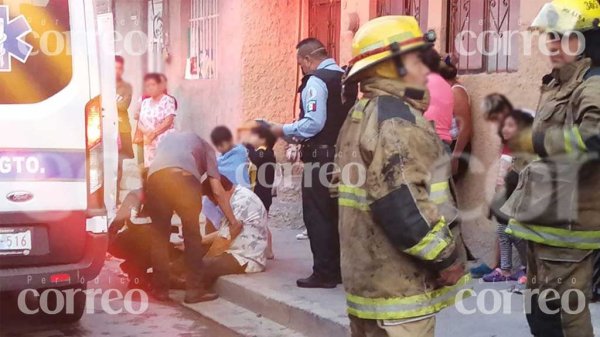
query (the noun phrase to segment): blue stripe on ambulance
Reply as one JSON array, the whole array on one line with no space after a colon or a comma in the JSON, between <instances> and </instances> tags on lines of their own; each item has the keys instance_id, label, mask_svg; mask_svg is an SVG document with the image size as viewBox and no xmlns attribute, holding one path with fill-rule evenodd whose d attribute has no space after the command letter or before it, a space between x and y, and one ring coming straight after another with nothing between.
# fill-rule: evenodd
<instances>
[{"instance_id":1,"label":"blue stripe on ambulance","mask_svg":"<svg viewBox=\"0 0 600 337\"><path fill-rule=\"evenodd\" d=\"M62 150L54 149L50 150L42 149L0 149L0 181L86 181L86 155L85 150Z\"/></svg>"}]
</instances>

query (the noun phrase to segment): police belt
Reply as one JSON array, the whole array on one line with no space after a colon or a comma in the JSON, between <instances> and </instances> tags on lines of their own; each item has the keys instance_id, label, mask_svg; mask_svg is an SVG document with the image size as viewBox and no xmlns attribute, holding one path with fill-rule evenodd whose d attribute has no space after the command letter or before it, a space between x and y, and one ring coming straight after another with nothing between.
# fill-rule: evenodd
<instances>
[{"instance_id":1,"label":"police belt","mask_svg":"<svg viewBox=\"0 0 600 337\"><path fill-rule=\"evenodd\" d=\"M317 161L321 158L323 158L322 155L331 160L335 157L336 147L335 145L313 144L309 142L301 143L301 157L304 162L308 162Z\"/></svg>"}]
</instances>

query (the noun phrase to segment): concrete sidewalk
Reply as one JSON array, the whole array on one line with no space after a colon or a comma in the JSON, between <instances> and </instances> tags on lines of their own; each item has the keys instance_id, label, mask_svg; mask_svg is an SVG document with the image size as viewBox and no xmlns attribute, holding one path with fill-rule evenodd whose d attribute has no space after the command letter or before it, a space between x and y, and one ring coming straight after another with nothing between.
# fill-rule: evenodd
<instances>
[{"instance_id":1,"label":"concrete sidewalk","mask_svg":"<svg viewBox=\"0 0 600 337\"><path fill-rule=\"evenodd\" d=\"M308 276L311 272L312 258L308 241L299 241L294 238L298 231L293 230L273 229L274 248L276 257L275 261L269 261L268 270L263 273L248 275L224 277L217 282L217 289L222 298L218 302L196 305L187 307L236 331L242 336L257 336L262 337L283 336L336 337L349 336L343 287L329 290L319 289L302 289L295 286L296 279ZM459 336L482 337L514 337L529 336L529 331L523 310L523 296L509 292L515 283L488 284L475 281L472 285L479 296L470 298L463 303L467 311L480 307L473 314L463 315L455 308L445 309L438 316L436 337L454 337ZM592 314L596 332L600 334L600 305L592 305ZM485 313L499 308L500 312L492 314ZM498 290L495 293L488 290Z\"/></svg>"}]
</instances>

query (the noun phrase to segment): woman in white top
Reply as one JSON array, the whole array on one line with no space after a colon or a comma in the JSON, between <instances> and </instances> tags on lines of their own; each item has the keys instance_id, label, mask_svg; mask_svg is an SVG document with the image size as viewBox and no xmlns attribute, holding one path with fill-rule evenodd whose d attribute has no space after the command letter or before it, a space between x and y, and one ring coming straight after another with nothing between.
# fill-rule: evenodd
<instances>
[{"instance_id":1,"label":"woman in white top","mask_svg":"<svg viewBox=\"0 0 600 337\"><path fill-rule=\"evenodd\" d=\"M451 86L454 96L454 117L453 130L450 132L454 140L452 148L453 152L452 171L455 179L459 179L467 172L470 153L470 146L473 128L472 121L472 113L470 97L466 88L458 81L458 71L449 54L444 60L444 64L440 71L441 74Z\"/></svg>"},{"instance_id":2,"label":"woman in white top","mask_svg":"<svg viewBox=\"0 0 600 337\"><path fill-rule=\"evenodd\" d=\"M175 102L173 98L165 93L161 86L162 80L160 74L147 74L144 78L144 91L150 96L142 101L140 110L138 127L143 135L144 153L144 167L149 167L154 157L156 149L162 138L166 135L174 131L174 121L176 114Z\"/></svg>"}]
</instances>

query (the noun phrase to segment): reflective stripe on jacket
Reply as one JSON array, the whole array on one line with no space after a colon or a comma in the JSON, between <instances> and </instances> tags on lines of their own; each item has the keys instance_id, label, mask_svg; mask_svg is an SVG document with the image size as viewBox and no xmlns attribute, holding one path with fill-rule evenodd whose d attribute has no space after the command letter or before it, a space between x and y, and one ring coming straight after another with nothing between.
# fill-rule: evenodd
<instances>
[{"instance_id":1,"label":"reflective stripe on jacket","mask_svg":"<svg viewBox=\"0 0 600 337\"><path fill-rule=\"evenodd\" d=\"M447 307L451 306L460 301L469 297L473 294L471 289L465 288L471 281L471 275L465 275L456 285L439 289L421 294L408 297L384 298L367 298L350 294L347 294L348 313L359 318L368 319L384 320L391 319L403 319L424 316L436 313Z\"/></svg>"},{"instance_id":2,"label":"reflective stripe on jacket","mask_svg":"<svg viewBox=\"0 0 600 337\"><path fill-rule=\"evenodd\" d=\"M507 234L526 240L554 247L569 248L587 250L596 250L600 249L600 231L576 231L565 229L552 227L523 224L513 219L510 221L506 231Z\"/></svg>"}]
</instances>

